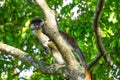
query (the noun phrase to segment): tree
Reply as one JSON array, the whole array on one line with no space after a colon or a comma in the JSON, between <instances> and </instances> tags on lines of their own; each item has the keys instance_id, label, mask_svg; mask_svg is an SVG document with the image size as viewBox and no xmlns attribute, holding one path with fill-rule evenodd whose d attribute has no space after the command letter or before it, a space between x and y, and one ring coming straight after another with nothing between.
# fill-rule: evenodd
<instances>
[{"instance_id":1,"label":"tree","mask_svg":"<svg viewBox=\"0 0 120 80\"><path fill-rule=\"evenodd\" d=\"M79 63L68 59L71 55L68 56L64 55L72 52L67 48L68 45L63 44L58 40L56 40L56 36L54 36L53 32L57 33L57 27L55 19L55 15L53 11L48 7L44 0L36 0L36 2L27 0L26 2L24 1L16 1L18 0L10 1L9 0L2 3L5 5L1 4L1 8L0 12L1 16L0 23L0 48L1 62L0 60L1 67L0 72L1 70L1 79L17 79L19 74L20 74L22 70L30 68L32 66L34 66L34 75L30 78L33 79L41 79L41 76L45 76L39 72L41 72L48 75L49 76L47 77L42 78L45 79L50 79L49 75L50 76L53 75L58 75L57 77L55 76L51 76L54 78L52 79L64 78L63 76L67 77L67 79L69 75L70 79L74 79L83 78L80 74L84 73L84 70L82 73L82 67L77 65ZM119 57L118 59L119 53L119 35L118 37L119 31L116 30L120 27L116 27L114 28L110 26L114 26L118 25L119 17L117 14L119 11L118 7L116 7L119 1L114 1L113 5L109 5L110 2L106 1L105 4L104 4L104 0L98 0L98 2L97 6L93 3L97 3L96 2L82 1L76 0L71 3L71 4L63 6L63 1L45 1L56 11L61 8L61 12L57 14L58 24L60 29L65 31L69 33L73 36L74 36L79 45L84 53L86 60L89 64L89 68L92 74L93 80L96 79L96 80L103 79L112 79L114 78L119 79L119 73L120 75L119 68ZM65 59L68 64L67 66L56 64L52 64L54 61L52 57L48 55L43 54L44 52L40 46L31 34L29 27L30 22L31 18L32 18L37 15L42 15L41 17L43 18L43 14L45 15L45 20L49 22L48 23L46 29L46 34L52 38L61 52ZM73 7L78 7L77 13L78 11L79 16L72 18L75 14L75 12L69 12L75 8ZM63 45L66 49L68 53L62 49ZM65 41L61 39L63 38L58 38L63 42ZM39 6L42 10L43 11L39 11ZM92 25L92 30L91 27L91 22L93 22ZM20 70L17 72L16 68ZM110 10L112 12L106 12ZM110 39L111 43L108 43ZM116 55L112 53L116 53L118 55ZM104 8L102 10L103 4ZM34 6L36 8L33 10ZM118 12L115 11L118 9ZM102 30L102 34L100 33ZM94 39L94 35L95 33L95 37ZM113 66L112 68L109 66ZM35 4L37 3L38 5ZM96 6L96 11L95 9ZM94 13L94 18L93 16ZM118 17L115 16L117 15ZM52 23L51 21L52 18ZM104 47L103 45L104 42ZM114 66L113 64L114 61ZM112 76L109 75L114 75Z\"/></svg>"}]
</instances>

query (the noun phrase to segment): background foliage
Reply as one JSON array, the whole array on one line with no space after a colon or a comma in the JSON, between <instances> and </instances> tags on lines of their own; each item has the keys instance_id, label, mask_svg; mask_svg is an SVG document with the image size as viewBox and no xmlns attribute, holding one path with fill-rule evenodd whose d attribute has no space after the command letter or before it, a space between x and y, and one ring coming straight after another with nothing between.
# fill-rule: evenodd
<instances>
[{"instance_id":1,"label":"background foliage","mask_svg":"<svg viewBox=\"0 0 120 80\"><path fill-rule=\"evenodd\" d=\"M31 33L29 28L30 20L36 16L38 16L44 19L44 14L43 16L42 12L33 0L4 0L0 1L0 41L20 49L24 51L29 53L36 58L51 63L55 60L49 55L44 54L43 50L36 40L34 38ZM72 35L76 40L81 49L84 53L85 58L88 64L89 63L95 58L95 57L98 53L98 51L96 47L95 39L92 28L92 23L93 19L94 11L96 7L97 1L93 0L73 0L75 1L70 0L46 0L49 6L56 11L58 24L59 25L59 29L68 33ZM102 38L104 46L108 53L114 61L114 65L110 68L105 61L101 58L98 63L93 66L91 70L92 76L93 76L93 80L119 80L120 78L120 48L120 18L119 11L120 13L120 1L118 0L106 0L105 3L104 8L102 12L100 20L100 24L102 31ZM15 58L9 55L7 55L1 54L5 52L0 52L0 80L2 79L17 80L18 78L22 80L23 79L27 79L31 78L33 80L37 79L50 80L55 80L62 79L62 77L50 75L44 75L36 70L33 66L27 64L22 62ZM21 75L26 72L32 72L33 74L29 77L25 76L21 76ZM71 1L71 3L67 3L69 2Z\"/></svg>"}]
</instances>

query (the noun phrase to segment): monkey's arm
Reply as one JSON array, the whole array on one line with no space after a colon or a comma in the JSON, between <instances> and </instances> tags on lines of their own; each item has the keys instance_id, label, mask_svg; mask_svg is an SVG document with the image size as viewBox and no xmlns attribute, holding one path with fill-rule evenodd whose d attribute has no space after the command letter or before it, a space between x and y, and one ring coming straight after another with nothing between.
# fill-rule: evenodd
<instances>
[{"instance_id":1,"label":"monkey's arm","mask_svg":"<svg viewBox=\"0 0 120 80\"><path fill-rule=\"evenodd\" d=\"M49 40L49 38L41 32L41 29L36 30L35 32L33 31L32 30L33 34L40 44L43 48L46 54L50 54L51 52L48 46Z\"/></svg>"}]
</instances>

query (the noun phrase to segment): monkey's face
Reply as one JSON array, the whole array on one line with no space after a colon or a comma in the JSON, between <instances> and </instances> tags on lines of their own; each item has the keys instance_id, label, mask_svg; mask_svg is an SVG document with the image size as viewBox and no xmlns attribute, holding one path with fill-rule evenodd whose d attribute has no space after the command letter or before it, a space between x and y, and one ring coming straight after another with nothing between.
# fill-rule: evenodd
<instances>
[{"instance_id":1,"label":"monkey's face","mask_svg":"<svg viewBox=\"0 0 120 80\"><path fill-rule=\"evenodd\" d=\"M31 22L30 27L34 35L36 35L38 30L41 30L44 23L42 20L37 17L38 18L33 19Z\"/></svg>"},{"instance_id":2,"label":"monkey's face","mask_svg":"<svg viewBox=\"0 0 120 80\"><path fill-rule=\"evenodd\" d=\"M36 30L40 28L40 22L35 22L33 23L32 23L30 27L32 30Z\"/></svg>"},{"instance_id":3,"label":"monkey's face","mask_svg":"<svg viewBox=\"0 0 120 80\"><path fill-rule=\"evenodd\" d=\"M41 28L42 24L43 26L43 21L38 17L34 18L31 22L31 26L29 27L33 30L36 30L40 28Z\"/></svg>"}]
</instances>

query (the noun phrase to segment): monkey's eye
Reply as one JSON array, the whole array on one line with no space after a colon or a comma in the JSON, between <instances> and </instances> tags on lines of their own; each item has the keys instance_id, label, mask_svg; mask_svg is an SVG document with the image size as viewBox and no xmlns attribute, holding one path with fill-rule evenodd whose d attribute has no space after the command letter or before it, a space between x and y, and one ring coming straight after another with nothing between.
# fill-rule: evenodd
<instances>
[{"instance_id":1,"label":"monkey's eye","mask_svg":"<svg viewBox=\"0 0 120 80\"><path fill-rule=\"evenodd\" d=\"M40 27L40 23L39 22L35 22L37 23L34 23L35 28L38 29Z\"/></svg>"}]
</instances>

